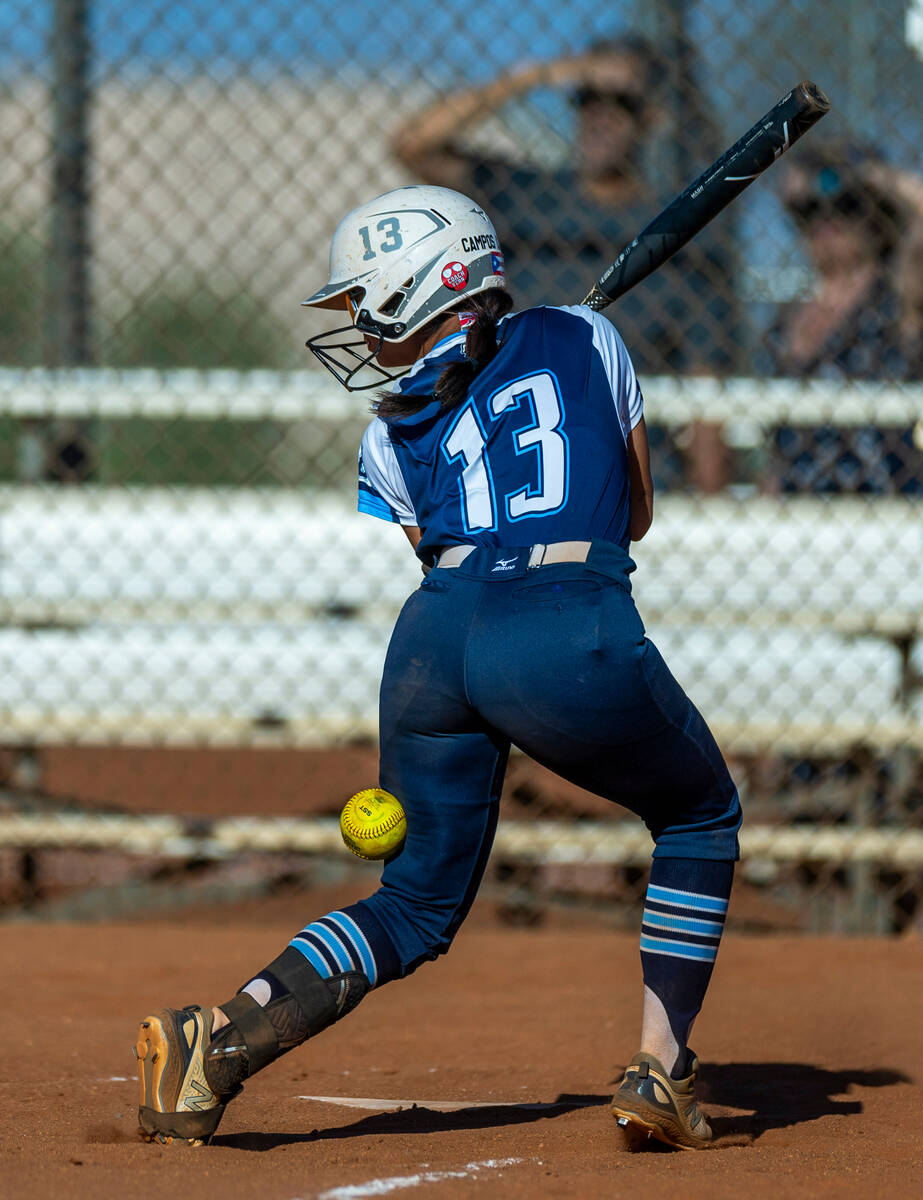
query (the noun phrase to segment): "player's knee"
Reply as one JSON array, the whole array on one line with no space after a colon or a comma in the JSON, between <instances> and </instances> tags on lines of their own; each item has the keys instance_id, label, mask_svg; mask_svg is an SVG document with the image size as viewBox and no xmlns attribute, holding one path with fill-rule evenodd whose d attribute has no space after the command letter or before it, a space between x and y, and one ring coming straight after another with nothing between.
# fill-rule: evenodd
<instances>
[{"instance_id":1,"label":"player's knee","mask_svg":"<svg viewBox=\"0 0 923 1200\"><path fill-rule=\"evenodd\" d=\"M742 812L737 788L732 788L726 801L671 814L669 822L664 824L648 823L655 842L654 856L682 857L734 861L739 858L739 832L742 822Z\"/></svg>"},{"instance_id":2,"label":"player's knee","mask_svg":"<svg viewBox=\"0 0 923 1200\"><path fill-rule=\"evenodd\" d=\"M402 936L395 941L401 963L400 977L405 978L425 963L435 961L450 950L463 918L457 911L425 910L418 909L406 915Z\"/></svg>"},{"instance_id":3,"label":"player's knee","mask_svg":"<svg viewBox=\"0 0 923 1200\"><path fill-rule=\"evenodd\" d=\"M418 913L414 922L414 931L413 946L409 945L403 972L405 976L410 973L425 962L434 961L449 952L460 924L456 916L445 914L427 914L422 919Z\"/></svg>"}]
</instances>

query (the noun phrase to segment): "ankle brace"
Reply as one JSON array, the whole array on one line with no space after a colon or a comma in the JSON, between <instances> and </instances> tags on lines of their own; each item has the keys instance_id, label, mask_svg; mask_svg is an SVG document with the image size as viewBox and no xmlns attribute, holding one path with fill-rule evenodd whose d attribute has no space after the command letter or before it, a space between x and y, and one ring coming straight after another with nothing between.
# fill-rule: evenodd
<instances>
[{"instance_id":1,"label":"ankle brace","mask_svg":"<svg viewBox=\"0 0 923 1200\"><path fill-rule=\"evenodd\" d=\"M321 1031L354 1009L370 988L367 976L351 970L329 978L322 977L296 949L288 948L260 974L271 974L281 987L281 992L264 1007L244 991L219 1006L230 1021L212 1037L205 1059L205 1074L210 1087L220 1096L230 1096L239 1092L242 1082L288 1051Z\"/></svg>"}]
</instances>

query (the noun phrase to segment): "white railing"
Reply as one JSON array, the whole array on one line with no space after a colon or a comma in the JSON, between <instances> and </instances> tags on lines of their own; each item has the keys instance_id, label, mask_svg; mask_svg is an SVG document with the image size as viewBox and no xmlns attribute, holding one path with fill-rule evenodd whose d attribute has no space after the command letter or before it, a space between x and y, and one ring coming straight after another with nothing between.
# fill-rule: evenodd
<instances>
[{"instance_id":1,"label":"white railing","mask_svg":"<svg viewBox=\"0 0 923 1200\"><path fill-rule=\"evenodd\" d=\"M26 419L49 418L107 418L273 420L285 421L361 417L367 413L369 393L347 393L325 372L311 370L288 372L269 371L116 369L90 368L53 370L42 368L0 368L0 414ZM667 426L683 425L697 419L767 428L778 423L856 425L913 425L923 418L923 384L894 384L865 381L843 383L821 380L655 376L644 378L643 387L649 420Z\"/></svg>"},{"instance_id":2,"label":"white railing","mask_svg":"<svg viewBox=\"0 0 923 1200\"><path fill-rule=\"evenodd\" d=\"M177 816L80 813L0 813L0 847L33 850L64 848L119 852L124 854L217 860L244 853L350 855L343 843L337 818L226 818L190 823ZM772 863L876 864L907 871L923 868L923 831L804 825L791 828L745 825L740 835L742 861ZM510 820L499 823L493 848L494 857L525 863L598 863L644 867L649 865L653 843L648 833L635 821L572 823L548 820L520 821Z\"/></svg>"}]
</instances>

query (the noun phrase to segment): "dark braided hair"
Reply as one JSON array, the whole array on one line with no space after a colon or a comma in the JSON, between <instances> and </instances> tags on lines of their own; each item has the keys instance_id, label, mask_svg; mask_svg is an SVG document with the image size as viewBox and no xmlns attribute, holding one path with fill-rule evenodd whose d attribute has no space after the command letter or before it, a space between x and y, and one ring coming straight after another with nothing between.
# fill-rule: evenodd
<instances>
[{"instance_id":1,"label":"dark braided hair","mask_svg":"<svg viewBox=\"0 0 923 1200\"><path fill-rule=\"evenodd\" d=\"M419 395L384 392L378 394L372 406L373 412L385 419L395 419L412 415L435 398L444 412L454 408L465 400L475 377L487 366L497 353L497 323L513 306L513 298L505 288L494 287L465 298L450 311L439 314L430 325L435 327L444 322L448 315L462 311L473 313L474 319L467 329L464 360L447 365L436 382L432 395Z\"/></svg>"}]
</instances>

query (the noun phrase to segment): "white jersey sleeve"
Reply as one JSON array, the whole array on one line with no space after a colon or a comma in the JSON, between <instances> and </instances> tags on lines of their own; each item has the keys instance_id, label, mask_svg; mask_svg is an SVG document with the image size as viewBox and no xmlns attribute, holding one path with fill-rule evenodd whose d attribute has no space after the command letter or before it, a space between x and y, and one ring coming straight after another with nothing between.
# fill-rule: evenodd
<instances>
[{"instance_id":1,"label":"white jersey sleeve","mask_svg":"<svg viewBox=\"0 0 923 1200\"><path fill-rule=\"evenodd\" d=\"M639 422L643 415L643 397L630 356L622 338L613 324L601 313L582 305L572 306L561 306L564 310L587 321L593 328L593 348L599 355L611 387L613 400L625 440Z\"/></svg>"},{"instance_id":2,"label":"white jersey sleeve","mask_svg":"<svg viewBox=\"0 0 923 1200\"><path fill-rule=\"evenodd\" d=\"M389 437L387 423L376 417L367 428L361 442L358 463L358 511L402 525L415 525L419 523Z\"/></svg>"}]
</instances>

